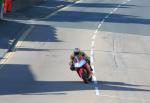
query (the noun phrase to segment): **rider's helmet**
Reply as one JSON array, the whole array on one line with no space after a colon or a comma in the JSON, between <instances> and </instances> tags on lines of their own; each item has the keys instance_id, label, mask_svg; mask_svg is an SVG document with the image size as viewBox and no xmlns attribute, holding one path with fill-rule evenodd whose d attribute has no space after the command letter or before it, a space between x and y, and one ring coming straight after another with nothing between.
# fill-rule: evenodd
<instances>
[{"instance_id":1,"label":"rider's helmet","mask_svg":"<svg viewBox=\"0 0 150 103\"><path fill-rule=\"evenodd\" d=\"M80 49L79 48L75 48L74 51L74 55L76 55L74 56L79 55Z\"/></svg>"}]
</instances>

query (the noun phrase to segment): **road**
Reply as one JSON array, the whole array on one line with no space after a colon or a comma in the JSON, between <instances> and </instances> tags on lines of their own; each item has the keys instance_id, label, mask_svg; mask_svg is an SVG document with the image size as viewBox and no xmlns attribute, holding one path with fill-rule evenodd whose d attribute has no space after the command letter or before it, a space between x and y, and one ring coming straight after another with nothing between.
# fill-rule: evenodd
<instances>
[{"instance_id":1,"label":"road","mask_svg":"<svg viewBox=\"0 0 150 103\"><path fill-rule=\"evenodd\" d=\"M14 54L0 70L0 102L3 103L50 103L84 103L82 102L92 103L150 103L150 69L149 71L150 63L150 45L149 47L150 39L150 16L148 12L150 9L150 0L82 0L61 10L52 16L47 16L46 18L39 20L32 20L23 22L29 25L33 25L31 29L27 32L28 36L24 40L21 46L17 48ZM94 74L96 78L95 82L90 84L84 84L75 72L69 71L69 57L75 47L78 47L85 51L91 58L95 73Z\"/></svg>"}]
</instances>

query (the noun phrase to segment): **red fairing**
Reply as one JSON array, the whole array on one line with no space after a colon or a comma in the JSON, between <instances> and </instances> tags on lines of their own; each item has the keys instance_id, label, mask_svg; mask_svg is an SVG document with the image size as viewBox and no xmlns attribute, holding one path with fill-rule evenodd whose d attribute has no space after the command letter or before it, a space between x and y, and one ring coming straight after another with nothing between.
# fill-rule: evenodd
<instances>
[{"instance_id":1,"label":"red fairing","mask_svg":"<svg viewBox=\"0 0 150 103\"><path fill-rule=\"evenodd\" d=\"M77 72L80 78L82 78L83 68L79 68L78 70L77 68Z\"/></svg>"}]
</instances>

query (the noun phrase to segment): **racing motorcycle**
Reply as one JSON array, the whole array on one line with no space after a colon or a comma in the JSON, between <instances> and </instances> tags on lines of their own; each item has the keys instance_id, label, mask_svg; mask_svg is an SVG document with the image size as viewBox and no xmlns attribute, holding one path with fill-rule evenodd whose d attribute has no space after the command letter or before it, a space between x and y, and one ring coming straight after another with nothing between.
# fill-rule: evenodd
<instances>
[{"instance_id":1,"label":"racing motorcycle","mask_svg":"<svg viewBox=\"0 0 150 103\"><path fill-rule=\"evenodd\" d=\"M75 56L73 63L74 67L76 72L78 73L79 77L83 79L84 83L87 83L92 82L92 75L90 74L89 73L86 68L87 61L83 58L79 58L78 56Z\"/></svg>"}]
</instances>

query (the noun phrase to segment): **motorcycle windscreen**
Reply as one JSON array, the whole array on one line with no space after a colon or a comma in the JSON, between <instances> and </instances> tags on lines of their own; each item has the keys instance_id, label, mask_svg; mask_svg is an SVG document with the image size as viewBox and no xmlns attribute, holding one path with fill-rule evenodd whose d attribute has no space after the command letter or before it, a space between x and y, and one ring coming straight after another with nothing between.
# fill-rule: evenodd
<instances>
[{"instance_id":1,"label":"motorcycle windscreen","mask_svg":"<svg viewBox=\"0 0 150 103\"><path fill-rule=\"evenodd\" d=\"M86 61L85 60L81 60L79 63L75 63L74 66L75 68L79 68L86 64Z\"/></svg>"}]
</instances>

